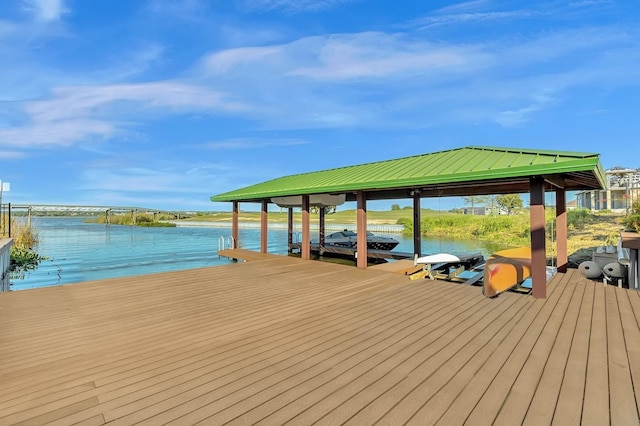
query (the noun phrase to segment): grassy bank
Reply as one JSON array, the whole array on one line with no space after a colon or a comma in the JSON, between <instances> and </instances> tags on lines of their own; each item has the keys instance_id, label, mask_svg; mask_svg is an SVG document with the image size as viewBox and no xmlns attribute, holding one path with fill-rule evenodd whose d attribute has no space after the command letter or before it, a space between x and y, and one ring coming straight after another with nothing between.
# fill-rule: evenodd
<instances>
[{"instance_id":1,"label":"grassy bank","mask_svg":"<svg viewBox=\"0 0 640 426\"><path fill-rule=\"evenodd\" d=\"M175 219L173 215L140 213L141 214L113 214L109 216L109 223L113 225L122 225L148 227L176 227L174 223L165 222L163 221ZM100 216L95 217L85 220L89 223L94 223L107 224L107 218L104 214Z\"/></svg>"}]
</instances>

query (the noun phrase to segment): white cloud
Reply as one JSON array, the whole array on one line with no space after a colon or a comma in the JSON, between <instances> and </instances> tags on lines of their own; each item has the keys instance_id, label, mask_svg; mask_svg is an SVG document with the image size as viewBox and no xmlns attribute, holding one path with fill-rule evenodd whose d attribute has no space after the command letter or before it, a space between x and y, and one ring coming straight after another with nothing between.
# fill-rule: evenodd
<instances>
[{"instance_id":1,"label":"white cloud","mask_svg":"<svg viewBox=\"0 0 640 426\"><path fill-rule=\"evenodd\" d=\"M109 81L122 81L127 79L144 73L154 64L162 59L165 52L165 47L157 43L150 43L139 47L134 50L118 55L113 66L108 66L106 70L99 70L104 76L102 78Z\"/></svg>"},{"instance_id":2,"label":"white cloud","mask_svg":"<svg viewBox=\"0 0 640 426\"><path fill-rule=\"evenodd\" d=\"M251 10L281 10L289 12L297 12L318 11L333 8L348 3L360 0L245 0L246 7Z\"/></svg>"},{"instance_id":3,"label":"white cloud","mask_svg":"<svg viewBox=\"0 0 640 426\"><path fill-rule=\"evenodd\" d=\"M227 140L211 142L207 144L207 147L214 150L234 150L257 149L262 149L277 146L291 146L308 144L309 142L305 140L295 139L259 139L237 138Z\"/></svg>"},{"instance_id":4,"label":"white cloud","mask_svg":"<svg viewBox=\"0 0 640 426\"><path fill-rule=\"evenodd\" d=\"M210 54L203 58L202 63L206 74L222 74L227 72L232 68L239 65L247 64L261 60L281 52L281 48L277 46L272 46L268 47L247 47L230 49Z\"/></svg>"},{"instance_id":5,"label":"white cloud","mask_svg":"<svg viewBox=\"0 0 640 426\"><path fill-rule=\"evenodd\" d=\"M433 27L448 25L453 27L460 26L464 27L465 24L479 23L493 23L497 21L503 21L509 23L525 18L547 15L552 13L549 9L549 5L543 6L532 4L526 9L510 9L509 4L501 3L495 3L484 0L476 0L451 5L436 10L423 17L412 20L408 23L411 28L427 29Z\"/></svg>"},{"instance_id":6,"label":"white cloud","mask_svg":"<svg viewBox=\"0 0 640 426\"><path fill-rule=\"evenodd\" d=\"M0 128L0 146L19 146L25 148L31 146L67 146L80 143L90 137L109 138L126 131L135 120L146 115L168 115L189 112L214 113L242 110L246 107L237 102L228 100L224 94L204 87L173 81L164 82L94 86L68 86L55 88L50 99L25 103L24 109L27 119L24 124L19 127Z\"/></svg>"},{"instance_id":7,"label":"white cloud","mask_svg":"<svg viewBox=\"0 0 640 426\"><path fill-rule=\"evenodd\" d=\"M38 122L49 122L76 117L107 115L111 116L139 112L144 110L153 111L159 111L164 114L188 111L205 111L209 110L228 111L240 110L244 107L240 104L226 99L224 94L204 87L173 81L161 81L149 83L104 85L100 86L69 86L55 88L52 93L52 99L27 103L25 109L31 120Z\"/></svg>"},{"instance_id":8,"label":"white cloud","mask_svg":"<svg viewBox=\"0 0 640 426\"><path fill-rule=\"evenodd\" d=\"M104 121L76 118L70 118L66 120L54 122L38 122L32 123L19 127L4 129L0 129L0 146L7 146L17 148L28 149L34 147L43 147L70 146L85 141L89 138L94 138L105 139L113 136L118 133L115 123Z\"/></svg>"},{"instance_id":9,"label":"white cloud","mask_svg":"<svg viewBox=\"0 0 640 426\"><path fill-rule=\"evenodd\" d=\"M178 206L182 210L193 208L205 210L214 209L209 197L215 193L228 191L243 185L251 184L266 179L262 174L258 177L252 176L252 171L238 165L219 163L186 164L173 160L170 165L148 164L144 166L91 164L86 166L77 180L78 184L73 189L74 193L86 200L85 203L91 205L125 205L146 207L167 206Z\"/></svg>"},{"instance_id":10,"label":"white cloud","mask_svg":"<svg viewBox=\"0 0 640 426\"><path fill-rule=\"evenodd\" d=\"M15 160L25 158L28 156L25 152L0 150L0 159L3 160Z\"/></svg>"},{"instance_id":11,"label":"white cloud","mask_svg":"<svg viewBox=\"0 0 640 426\"><path fill-rule=\"evenodd\" d=\"M612 0L580 0L582 1L578 1L570 2L568 5L571 7L587 7L598 6L607 5L607 6L611 5L615 5L615 2Z\"/></svg>"},{"instance_id":12,"label":"white cloud","mask_svg":"<svg viewBox=\"0 0 640 426\"><path fill-rule=\"evenodd\" d=\"M36 20L40 21L49 22L56 21L60 19L62 15L67 13L70 11L65 7L64 0L23 0L24 8L30 12L32 12Z\"/></svg>"},{"instance_id":13,"label":"white cloud","mask_svg":"<svg viewBox=\"0 0 640 426\"><path fill-rule=\"evenodd\" d=\"M176 19L186 21L200 21L204 19L210 7L208 0L147 0L145 4L146 11L158 15L171 19Z\"/></svg>"},{"instance_id":14,"label":"white cloud","mask_svg":"<svg viewBox=\"0 0 640 426\"><path fill-rule=\"evenodd\" d=\"M543 109L551 107L571 88L589 85L639 84L637 67L629 65L640 62L633 37L618 28L584 29L531 34L527 38L453 43L396 33L371 32L305 37L283 44L228 49L204 55L185 79L127 84L59 85L49 92L48 98L24 103L18 113L12 110L13 127L0 127L0 146L67 146L94 139L103 140L126 134L136 125L162 117L185 114L240 117L251 121L252 129L361 128L391 128L409 123L431 125L460 121L491 122L506 126L521 125ZM229 149L256 144L257 140L231 139L211 143L211 149ZM148 57L151 62L162 52L162 47L151 47Z\"/></svg>"},{"instance_id":15,"label":"white cloud","mask_svg":"<svg viewBox=\"0 0 640 426\"><path fill-rule=\"evenodd\" d=\"M569 18L584 17L586 13L592 13L599 18L603 10L609 8L613 9L616 5L615 0L585 0L570 2L547 1L543 2L527 2L525 8L512 8L513 2L499 2L484 0L477 0L455 4L438 9L425 16L409 22L409 27L413 28L428 29L433 27L448 26L454 29L463 28L469 31L469 24L496 24L513 25L524 19L537 20L551 18L558 21Z\"/></svg>"},{"instance_id":16,"label":"white cloud","mask_svg":"<svg viewBox=\"0 0 640 426\"><path fill-rule=\"evenodd\" d=\"M505 21L530 17L538 15L536 12L525 10L517 10L515 11L478 12L468 12L460 13L429 16L412 21L413 25L419 28L427 28L445 25L452 25L503 20Z\"/></svg>"},{"instance_id":17,"label":"white cloud","mask_svg":"<svg viewBox=\"0 0 640 426\"><path fill-rule=\"evenodd\" d=\"M243 76L250 73L255 74L256 67L261 70L259 77L270 75L280 78L289 76L306 77L321 80L348 80L360 78L366 79L384 77L403 76L407 73L419 74L430 73L449 73L453 71L470 72L483 62L483 46L445 44L413 39L403 34L390 34L374 32L351 34L337 34L326 36L305 37L287 44L259 47L232 49L207 55L202 61L203 72L210 75L238 73Z\"/></svg>"},{"instance_id":18,"label":"white cloud","mask_svg":"<svg viewBox=\"0 0 640 426\"><path fill-rule=\"evenodd\" d=\"M428 117L429 125L459 121L492 122L507 126L518 125L534 117L535 113L559 104L548 99L561 100L568 90L591 85L606 86L625 84L640 84L634 64L638 62L635 38L622 28L586 28L535 33L517 38L456 43L412 37L402 33L391 34L375 32L306 37L284 44L248 49L236 49L213 53L203 61L203 75L208 84L221 84L253 108L247 113L264 124L265 128L388 127L423 121L419 117Z\"/></svg>"},{"instance_id":19,"label":"white cloud","mask_svg":"<svg viewBox=\"0 0 640 426\"><path fill-rule=\"evenodd\" d=\"M464 12L481 9L487 7L490 3L486 0L473 0L465 2L457 3L437 9L434 13L448 14Z\"/></svg>"},{"instance_id":20,"label":"white cloud","mask_svg":"<svg viewBox=\"0 0 640 426\"><path fill-rule=\"evenodd\" d=\"M157 170L138 167L131 167L117 170L99 169L89 170L85 170L83 184L79 189L86 190L111 191L121 191L126 192L130 191L143 192L173 192L183 190L186 188L185 172L181 170ZM198 188L189 187L189 192L198 192Z\"/></svg>"},{"instance_id":21,"label":"white cloud","mask_svg":"<svg viewBox=\"0 0 640 426\"><path fill-rule=\"evenodd\" d=\"M4 52L0 43L0 62L12 63L12 67L0 67L0 100L9 100L18 102L28 100L50 98L51 92L61 87L76 87L80 91L84 87L97 87L103 85L112 85L116 82L129 81L146 73L156 64L161 62L166 48L158 43L147 43L108 55L104 61L98 60L92 65L84 64L80 67L65 68L66 64L55 66L46 63L35 56L27 55L33 48L24 44L30 37L23 27L21 35L16 35Z\"/></svg>"},{"instance_id":22,"label":"white cloud","mask_svg":"<svg viewBox=\"0 0 640 426\"><path fill-rule=\"evenodd\" d=\"M3 20L0 20L0 40L16 35L19 31L19 25L16 24L12 22Z\"/></svg>"},{"instance_id":23,"label":"white cloud","mask_svg":"<svg viewBox=\"0 0 640 426\"><path fill-rule=\"evenodd\" d=\"M402 35L392 35L380 33L360 33L351 35L339 35L326 38L314 58L310 62L315 62L315 66L299 67L292 70L288 74L321 79L338 80L347 79L387 77L413 73L449 72L476 66L472 64L480 59L479 52L473 48L443 44L437 44L422 40L414 40Z\"/></svg>"},{"instance_id":24,"label":"white cloud","mask_svg":"<svg viewBox=\"0 0 640 426\"><path fill-rule=\"evenodd\" d=\"M534 101L534 102L524 107L513 110L501 111L496 117L496 122L504 127L515 127L523 124L531 119L531 115L544 109L547 104L551 103L554 99L550 96L539 96Z\"/></svg>"}]
</instances>

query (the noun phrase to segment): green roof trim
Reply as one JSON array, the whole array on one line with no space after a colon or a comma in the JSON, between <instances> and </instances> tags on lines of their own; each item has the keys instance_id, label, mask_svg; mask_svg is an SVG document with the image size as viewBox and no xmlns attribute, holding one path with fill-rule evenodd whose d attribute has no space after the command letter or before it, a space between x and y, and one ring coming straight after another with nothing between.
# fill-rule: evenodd
<instances>
[{"instance_id":1,"label":"green roof trim","mask_svg":"<svg viewBox=\"0 0 640 426\"><path fill-rule=\"evenodd\" d=\"M605 175L599 160L599 154L562 151L538 150L473 146L383 161L286 176L210 197L212 201L257 201L278 196L352 192L360 190L373 191L426 187L451 184L468 183L471 188L475 182L494 182L497 186L501 180L527 179L531 176L562 176L568 183L568 190L598 189L605 187Z\"/></svg>"}]
</instances>

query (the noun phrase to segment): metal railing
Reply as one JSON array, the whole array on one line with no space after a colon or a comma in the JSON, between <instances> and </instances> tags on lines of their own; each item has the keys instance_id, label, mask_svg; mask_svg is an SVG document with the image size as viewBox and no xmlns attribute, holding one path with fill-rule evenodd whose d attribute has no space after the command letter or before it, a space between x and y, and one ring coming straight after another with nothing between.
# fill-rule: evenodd
<instances>
[{"instance_id":1,"label":"metal railing","mask_svg":"<svg viewBox=\"0 0 640 426\"><path fill-rule=\"evenodd\" d=\"M10 264L10 249L13 244L13 239L8 238L0 239L0 293L9 291L10 283L10 276L9 272Z\"/></svg>"},{"instance_id":2,"label":"metal railing","mask_svg":"<svg viewBox=\"0 0 640 426\"><path fill-rule=\"evenodd\" d=\"M301 244L302 242L302 232L293 232L292 235L292 243L297 244Z\"/></svg>"},{"instance_id":3,"label":"metal railing","mask_svg":"<svg viewBox=\"0 0 640 426\"><path fill-rule=\"evenodd\" d=\"M235 241L232 235L225 237L221 235L218 240L218 251L220 251L226 249L231 249L235 248Z\"/></svg>"}]
</instances>

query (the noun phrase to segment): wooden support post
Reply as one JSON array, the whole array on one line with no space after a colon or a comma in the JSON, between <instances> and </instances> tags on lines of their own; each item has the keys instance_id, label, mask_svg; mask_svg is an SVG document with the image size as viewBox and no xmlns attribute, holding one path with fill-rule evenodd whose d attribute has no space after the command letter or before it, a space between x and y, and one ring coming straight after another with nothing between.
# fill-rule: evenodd
<instances>
[{"instance_id":1,"label":"wooden support post","mask_svg":"<svg viewBox=\"0 0 640 426\"><path fill-rule=\"evenodd\" d=\"M367 218L366 195L365 191L358 191L356 195L357 201L357 263L357 267L362 269L367 268L368 259L367 240Z\"/></svg>"},{"instance_id":2,"label":"wooden support post","mask_svg":"<svg viewBox=\"0 0 640 426\"><path fill-rule=\"evenodd\" d=\"M260 250L261 253L267 253L268 239L268 215L267 211L268 207L268 200L262 200L261 205L261 227Z\"/></svg>"},{"instance_id":3,"label":"wooden support post","mask_svg":"<svg viewBox=\"0 0 640 426\"><path fill-rule=\"evenodd\" d=\"M287 210L287 237L288 249L288 253L292 253L293 235L293 208L289 207Z\"/></svg>"},{"instance_id":4,"label":"wooden support post","mask_svg":"<svg viewBox=\"0 0 640 426\"><path fill-rule=\"evenodd\" d=\"M531 251L532 255L531 260L532 292L534 298L546 298L546 252L545 229L544 187L544 180L539 177L530 177L530 213Z\"/></svg>"},{"instance_id":5,"label":"wooden support post","mask_svg":"<svg viewBox=\"0 0 640 426\"><path fill-rule=\"evenodd\" d=\"M232 241L233 247L231 248L238 248L239 242L238 243L239 229L239 201L233 201L232 214L232 237L233 243Z\"/></svg>"},{"instance_id":6,"label":"wooden support post","mask_svg":"<svg viewBox=\"0 0 640 426\"><path fill-rule=\"evenodd\" d=\"M418 257L422 256L421 249L421 209L420 190L413 190L413 229L414 251L414 255L417 255Z\"/></svg>"},{"instance_id":7,"label":"wooden support post","mask_svg":"<svg viewBox=\"0 0 640 426\"><path fill-rule=\"evenodd\" d=\"M311 258L310 245L310 208L309 195L302 195L302 234L301 251L301 255L302 259L308 260Z\"/></svg>"},{"instance_id":8,"label":"wooden support post","mask_svg":"<svg viewBox=\"0 0 640 426\"><path fill-rule=\"evenodd\" d=\"M566 204L566 193L565 189L556 189L556 242L557 264L558 272L566 273L568 264L568 230Z\"/></svg>"}]
</instances>

